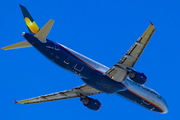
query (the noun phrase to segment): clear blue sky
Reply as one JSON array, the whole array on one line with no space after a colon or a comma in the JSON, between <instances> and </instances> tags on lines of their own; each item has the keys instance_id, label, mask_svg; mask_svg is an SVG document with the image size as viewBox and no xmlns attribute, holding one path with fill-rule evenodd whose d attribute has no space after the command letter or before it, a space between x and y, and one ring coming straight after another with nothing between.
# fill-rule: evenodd
<instances>
[{"instance_id":1,"label":"clear blue sky","mask_svg":"<svg viewBox=\"0 0 180 120\"><path fill-rule=\"evenodd\" d=\"M144 120L180 119L179 112L179 86L180 82L179 77L180 59L179 55L180 37L179 38L180 19L179 15L180 11L180 4L178 0L174 1L154 0L149 1L139 0L116 0L112 1L102 0L59 0L55 1L51 0L32 0L28 1L22 0L14 0L8 1L2 0L0 3L0 13L1 17L0 21L1 25L0 30L1 36L0 43L0 47L2 47L25 40L21 32L28 32L19 5L20 4L24 5L29 11L40 28L50 19L56 20L48 37L51 40L56 41L101 63L109 67L113 66L126 52L130 47L142 34L150 24L149 19L154 23L156 30L153 36L139 60L134 68L138 71L143 72L147 75L148 79L146 86L152 88L159 93L166 101L169 107L169 113L163 115L151 112L128 101L118 96L104 94L92 96L100 101L102 105L101 109L97 112L90 110L83 105L78 98L59 101L28 105L18 104L14 104L13 98L20 100L72 88L84 84L81 79L57 66L41 55L34 47L7 51L0 50L0 101L1 105L0 110L0 119L3 120L61 120L70 120L74 119L83 120L90 120L94 119L107 120L133 119Z\"/></svg>"}]
</instances>

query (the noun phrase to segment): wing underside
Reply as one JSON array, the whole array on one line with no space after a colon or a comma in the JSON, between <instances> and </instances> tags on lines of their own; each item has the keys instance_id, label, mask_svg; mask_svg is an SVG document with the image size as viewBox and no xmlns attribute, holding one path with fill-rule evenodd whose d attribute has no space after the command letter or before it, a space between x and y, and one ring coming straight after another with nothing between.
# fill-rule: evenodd
<instances>
[{"instance_id":1,"label":"wing underside","mask_svg":"<svg viewBox=\"0 0 180 120\"><path fill-rule=\"evenodd\" d=\"M151 24L143 34L139 39L138 37L138 39L122 58L112 67L107 71L106 71L105 75L106 75L112 79L116 81L121 82L127 78L127 69L134 67L134 66L144 50L153 34L155 30L155 28L153 24L151 22Z\"/></svg>"},{"instance_id":2,"label":"wing underside","mask_svg":"<svg viewBox=\"0 0 180 120\"><path fill-rule=\"evenodd\" d=\"M103 93L91 87L86 84L85 84L83 85L82 85L72 89L63 91L50 94L44 95L41 96L28 99L17 101L15 102L18 103L30 104L39 103L53 101L67 99L71 98L80 97L80 94L86 95L86 96L98 94Z\"/></svg>"}]
</instances>

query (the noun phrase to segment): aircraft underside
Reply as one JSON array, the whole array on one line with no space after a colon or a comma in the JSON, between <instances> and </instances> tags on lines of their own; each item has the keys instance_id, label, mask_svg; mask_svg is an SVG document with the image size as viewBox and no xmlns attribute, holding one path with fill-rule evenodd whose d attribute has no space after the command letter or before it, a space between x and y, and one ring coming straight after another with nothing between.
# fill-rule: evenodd
<instances>
[{"instance_id":1,"label":"aircraft underside","mask_svg":"<svg viewBox=\"0 0 180 120\"><path fill-rule=\"evenodd\" d=\"M47 37L49 33L54 22L54 20L49 20L40 30L39 28L27 10L24 6L20 5L21 10L22 10L25 21L29 31L29 33L22 32L25 39L27 40L8 46L1 48L4 50L20 48L33 46L46 57L51 61L59 66L72 73L80 77L86 84L77 87L72 89L58 92L18 101L15 100L16 103L20 103L29 104L46 102L65 99L80 97L80 99L87 108L94 110L99 110L102 104L96 99L91 98L88 96L92 95L104 93L111 94L116 94L125 98L149 110L160 113L168 113L168 107L165 101L158 93L151 89L144 86L147 80L147 76L142 73L136 71L132 69L141 55L153 34L156 29L152 23L137 41L133 45L121 59L113 66L109 68L95 61L72 50L58 43L48 40Z\"/></svg>"},{"instance_id":2,"label":"aircraft underside","mask_svg":"<svg viewBox=\"0 0 180 120\"><path fill-rule=\"evenodd\" d=\"M56 44L60 46L59 47L55 46L60 49L57 49L53 48L54 44L51 40L50 42L48 39L48 42L43 46L47 48L45 49L47 50L43 49L45 48L39 49L39 47L34 44L34 47L38 48L38 50L53 62L63 68L77 75L88 85L102 92L109 94L116 94L121 96L131 101L132 102L137 104L147 109L157 112L162 113L163 111L161 108L156 106L156 105L137 94L129 90L128 89L125 84L121 83L122 82L117 82L113 80L108 77L103 75L103 72L94 69L85 63L85 61L80 60L80 58L76 56L66 48L59 44ZM52 46L50 47L46 47L47 46ZM38 46L38 42L39 42L38 40L37 44Z\"/></svg>"}]
</instances>

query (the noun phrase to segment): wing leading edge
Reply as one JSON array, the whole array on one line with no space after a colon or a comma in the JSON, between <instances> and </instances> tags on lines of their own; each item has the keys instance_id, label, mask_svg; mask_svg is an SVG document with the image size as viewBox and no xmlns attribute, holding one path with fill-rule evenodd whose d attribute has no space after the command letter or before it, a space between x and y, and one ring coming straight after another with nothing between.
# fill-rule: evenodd
<instances>
[{"instance_id":1,"label":"wing leading edge","mask_svg":"<svg viewBox=\"0 0 180 120\"><path fill-rule=\"evenodd\" d=\"M106 75L112 79L116 81L121 82L127 78L127 73L126 69L133 67L134 67L134 66L144 50L153 34L155 30L155 29L154 25L150 22L151 23L150 25L138 40L134 43L124 56L112 67L107 71L106 71L105 75Z\"/></svg>"},{"instance_id":2,"label":"wing leading edge","mask_svg":"<svg viewBox=\"0 0 180 120\"><path fill-rule=\"evenodd\" d=\"M86 95L86 96L98 94L103 93L91 87L86 84L85 84L83 85L82 85L72 89L63 91L50 94L40 96L28 99L17 101L15 99L15 103L19 103L30 104L39 103L53 101L67 99L71 98L80 97L80 94Z\"/></svg>"}]
</instances>

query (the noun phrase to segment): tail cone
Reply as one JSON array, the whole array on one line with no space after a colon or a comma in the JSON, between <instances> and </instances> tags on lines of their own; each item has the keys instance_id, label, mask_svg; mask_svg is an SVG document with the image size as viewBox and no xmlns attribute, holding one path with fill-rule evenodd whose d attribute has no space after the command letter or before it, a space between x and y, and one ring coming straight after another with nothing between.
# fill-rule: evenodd
<instances>
[{"instance_id":1,"label":"tail cone","mask_svg":"<svg viewBox=\"0 0 180 120\"><path fill-rule=\"evenodd\" d=\"M23 32L22 34L24 37L25 33L25 32Z\"/></svg>"}]
</instances>

